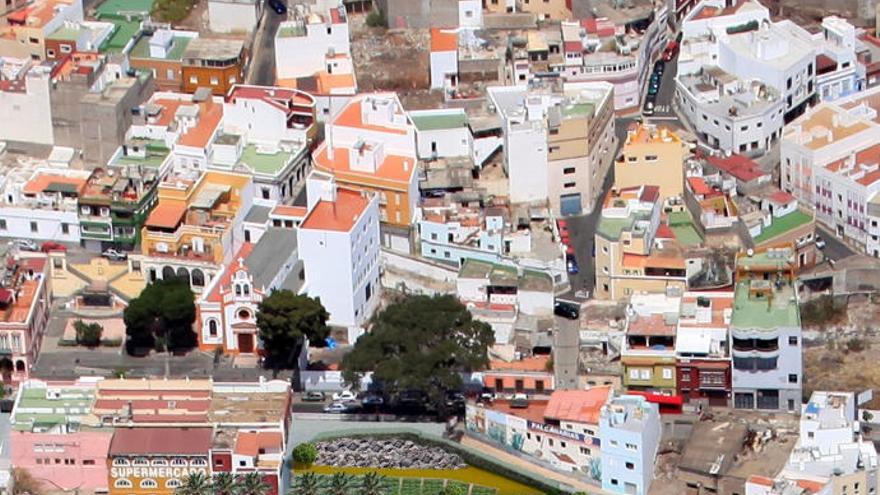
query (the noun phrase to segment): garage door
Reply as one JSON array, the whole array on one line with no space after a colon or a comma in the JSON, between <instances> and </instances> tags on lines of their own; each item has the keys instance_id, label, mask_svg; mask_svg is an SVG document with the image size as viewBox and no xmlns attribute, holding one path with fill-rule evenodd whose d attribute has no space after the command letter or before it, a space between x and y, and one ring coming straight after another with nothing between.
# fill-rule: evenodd
<instances>
[{"instance_id":1,"label":"garage door","mask_svg":"<svg viewBox=\"0 0 880 495\"><path fill-rule=\"evenodd\" d=\"M578 192L577 194L564 195L560 196L560 211L562 216L573 215L578 215L582 213L581 196Z\"/></svg>"}]
</instances>

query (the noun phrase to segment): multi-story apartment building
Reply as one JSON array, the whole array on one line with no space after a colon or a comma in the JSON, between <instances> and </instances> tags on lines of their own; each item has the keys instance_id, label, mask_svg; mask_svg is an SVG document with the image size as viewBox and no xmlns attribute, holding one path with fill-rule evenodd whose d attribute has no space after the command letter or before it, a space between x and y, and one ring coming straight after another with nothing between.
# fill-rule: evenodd
<instances>
[{"instance_id":1,"label":"multi-story apartment building","mask_svg":"<svg viewBox=\"0 0 880 495\"><path fill-rule=\"evenodd\" d=\"M113 34L114 24L107 22L84 21L78 22L66 21L46 36L44 41L45 47L45 60L60 60L72 55L88 53L97 54L99 48L105 44Z\"/></svg>"},{"instance_id":2,"label":"multi-story apartment building","mask_svg":"<svg viewBox=\"0 0 880 495\"><path fill-rule=\"evenodd\" d=\"M783 124L803 112L816 95L816 62L817 48L810 35L791 21L771 22L768 10L754 0L731 4L720 0L710 0L702 3L687 15L682 26L684 37L678 63L676 96L681 109L695 128L699 137L711 146L730 152L763 152L780 137Z\"/></svg>"},{"instance_id":3,"label":"multi-story apartment building","mask_svg":"<svg viewBox=\"0 0 880 495\"><path fill-rule=\"evenodd\" d=\"M297 244L305 270L305 282L304 289L311 297L319 297L329 314L329 323L346 326L361 326L367 321L378 304L380 287L379 280L379 200L376 194L364 190L360 191L342 187L332 175L313 172L307 180L308 212L297 231Z\"/></svg>"},{"instance_id":4,"label":"multi-story apartment building","mask_svg":"<svg viewBox=\"0 0 880 495\"><path fill-rule=\"evenodd\" d=\"M734 295L730 292L710 292L686 292L681 299L681 305L676 332L675 351L677 360L676 379L677 394L685 400L706 399L710 405L729 407L732 387L729 327L733 311Z\"/></svg>"},{"instance_id":5,"label":"multi-story apartment building","mask_svg":"<svg viewBox=\"0 0 880 495\"><path fill-rule=\"evenodd\" d=\"M667 42L666 7L655 8L651 3L634 4L623 11L614 7L611 2L590 2L591 10L580 22L561 22L562 57L549 61L549 70L559 74L564 80L572 82L607 82L613 85L613 107L615 111L628 110L639 106L643 89L648 79L653 62Z\"/></svg>"},{"instance_id":6,"label":"multi-story apartment building","mask_svg":"<svg viewBox=\"0 0 880 495\"><path fill-rule=\"evenodd\" d=\"M504 168L508 177L510 200L514 203L548 204L556 214L569 215L591 211L599 196L611 162L614 136L614 122L611 98L613 90L609 83L566 83L560 89L547 85L489 87L489 96L503 121Z\"/></svg>"},{"instance_id":7,"label":"multi-story apartment building","mask_svg":"<svg viewBox=\"0 0 880 495\"><path fill-rule=\"evenodd\" d=\"M734 304L730 328L733 363L732 377L733 387L733 406L738 409L779 410L797 413L802 393L802 351L801 328L797 294L794 285L796 263L793 248L773 248L758 252L741 253L737 256Z\"/></svg>"},{"instance_id":8,"label":"multi-story apartment building","mask_svg":"<svg viewBox=\"0 0 880 495\"><path fill-rule=\"evenodd\" d=\"M79 23L84 20L83 4L81 0L39 0L5 15L3 24L0 28L0 52L7 56L42 61L46 56L46 37L68 22ZM16 2L9 1L4 8Z\"/></svg>"},{"instance_id":9,"label":"multi-story apartment building","mask_svg":"<svg viewBox=\"0 0 880 495\"><path fill-rule=\"evenodd\" d=\"M872 256L880 256L877 225L878 218L871 213L871 206L880 190L880 147L876 144L880 136L878 118L877 87L830 102L822 102L786 127L781 146L781 184L783 189L790 192L803 204L814 209L816 220L831 230L839 237L851 242Z\"/></svg>"},{"instance_id":10,"label":"multi-story apartment building","mask_svg":"<svg viewBox=\"0 0 880 495\"><path fill-rule=\"evenodd\" d=\"M621 348L621 361L623 368L623 385L629 390L664 395L672 395L676 393L676 325L682 297L659 294L632 294L628 308L625 333Z\"/></svg>"},{"instance_id":11,"label":"multi-story apartment building","mask_svg":"<svg viewBox=\"0 0 880 495\"><path fill-rule=\"evenodd\" d=\"M382 226L382 245L410 252L410 227L416 219L416 206L419 198L415 128L396 95L391 93L358 95L337 112L325 132L326 138L313 154L313 161L315 170L331 174L340 187L373 192L378 196Z\"/></svg>"},{"instance_id":12,"label":"multi-story apartment building","mask_svg":"<svg viewBox=\"0 0 880 495\"><path fill-rule=\"evenodd\" d=\"M12 459L16 468L25 469L36 479L46 486L67 491L79 490L106 493L109 472L107 458L113 434L113 428L101 428L97 425L89 425L86 419L94 406L96 391L96 380L84 378L72 382L58 383L31 380L24 382L17 393L10 422L11 428Z\"/></svg>"},{"instance_id":13,"label":"multi-story apartment building","mask_svg":"<svg viewBox=\"0 0 880 495\"><path fill-rule=\"evenodd\" d=\"M4 268L0 269L0 348L2 352L0 359L0 380L7 385L15 385L27 379L40 351L44 333L48 324L51 302L48 258L44 254L16 253L7 251L2 258Z\"/></svg>"},{"instance_id":14,"label":"multi-story apartment building","mask_svg":"<svg viewBox=\"0 0 880 495\"><path fill-rule=\"evenodd\" d=\"M669 288L684 289L686 285L686 263L680 248L671 238L656 242L661 210L660 192L658 186L642 186L625 189L612 189L605 199L595 233L596 269L596 283L595 296L600 299L620 300L638 292L664 293Z\"/></svg>"},{"instance_id":15,"label":"multi-story apartment building","mask_svg":"<svg viewBox=\"0 0 880 495\"><path fill-rule=\"evenodd\" d=\"M346 12L341 4L333 7L324 12L311 12L307 4L300 4L295 8L291 20L282 22L275 36L275 60L276 76L278 80L295 79L312 76L321 72L332 74L342 72L352 72L350 57L350 35Z\"/></svg>"},{"instance_id":16,"label":"multi-story apartment building","mask_svg":"<svg viewBox=\"0 0 880 495\"><path fill-rule=\"evenodd\" d=\"M6 117L0 120L0 133L6 141L33 143L50 145L54 143L51 106L50 102L51 72L50 67L34 65L27 59L15 59L5 58L0 63L2 70L0 77L0 111Z\"/></svg>"},{"instance_id":17,"label":"multi-story apartment building","mask_svg":"<svg viewBox=\"0 0 880 495\"><path fill-rule=\"evenodd\" d=\"M46 162L39 161L36 163L46 166L18 165L7 166L0 177L0 188L3 194L0 198L0 235L21 239L48 240L79 243L81 236L77 205L91 175L89 171L47 166Z\"/></svg>"},{"instance_id":18,"label":"multi-story apartment building","mask_svg":"<svg viewBox=\"0 0 880 495\"><path fill-rule=\"evenodd\" d=\"M644 495L648 493L654 477L655 458L659 449L662 428L660 416L657 405L648 402L644 397L625 395L610 398L600 411L599 430L602 487L604 492L637 495Z\"/></svg>"},{"instance_id":19,"label":"multi-story apartment building","mask_svg":"<svg viewBox=\"0 0 880 495\"><path fill-rule=\"evenodd\" d=\"M181 69L182 83L181 90L188 93L193 93L200 88L209 88L213 95L226 95L233 86L244 81L244 69L247 65L248 55L242 39L218 39L196 38L189 43L181 55L182 63Z\"/></svg>"},{"instance_id":20,"label":"multi-story apartment building","mask_svg":"<svg viewBox=\"0 0 880 495\"><path fill-rule=\"evenodd\" d=\"M687 145L681 141L678 135L666 128L647 124L639 124L628 130L621 152L614 165L615 186L620 189L636 188L645 184L645 180L649 178L659 189L661 202L673 198L681 198L684 190L684 162L689 153Z\"/></svg>"},{"instance_id":21,"label":"multi-story apartment building","mask_svg":"<svg viewBox=\"0 0 880 495\"><path fill-rule=\"evenodd\" d=\"M183 57L190 43L199 36L197 32L163 29L159 29L153 32L142 32L128 52L129 64L131 68L144 70L153 73L156 89L160 91L181 91L185 83L183 75Z\"/></svg>"},{"instance_id":22,"label":"multi-story apartment building","mask_svg":"<svg viewBox=\"0 0 880 495\"><path fill-rule=\"evenodd\" d=\"M463 109L432 109L430 110L409 111L409 115L416 128L416 141L418 158L423 161L422 166L430 168L431 162L447 160L459 160L471 162L474 167L481 167L491 155L495 153L503 144L499 132L487 131L479 127L481 119L475 118L474 124Z\"/></svg>"}]
</instances>

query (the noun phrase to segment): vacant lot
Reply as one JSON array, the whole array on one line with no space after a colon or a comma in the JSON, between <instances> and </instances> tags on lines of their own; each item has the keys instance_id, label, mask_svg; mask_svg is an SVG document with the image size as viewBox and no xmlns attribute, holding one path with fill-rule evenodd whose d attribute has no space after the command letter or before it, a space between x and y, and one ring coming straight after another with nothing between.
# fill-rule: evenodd
<instances>
[{"instance_id":1,"label":"vacant lot","mask_svg":"<svg viewBox=\"0 0 880 495\"><path fill-rule=\"evenodd\" d=\"M365 25L365 16L353 16L349 18L352 34L352 50L357 80L358 89L363 92L386 90L404 92L427 89L429 85L429 48L430 38L429 31L425 29L390 30L383 28L371 28Z\"/></svg>"}]
</instances>

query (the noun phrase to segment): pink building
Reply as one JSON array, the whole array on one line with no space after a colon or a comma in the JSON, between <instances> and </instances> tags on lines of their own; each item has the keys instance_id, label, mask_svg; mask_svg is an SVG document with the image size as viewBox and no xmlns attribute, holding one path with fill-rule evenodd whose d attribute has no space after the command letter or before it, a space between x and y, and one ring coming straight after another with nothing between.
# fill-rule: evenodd
<instances>
[{"instance_id":1,"label":"pink building","mask_svg":"<svg viewBox=\"0 0 880 495\"><path fill-rule=\"evenodd\" d=\"M27 379L31 368L35 362L39 352L43 334L49 320L50 296L48 269L49 264L46 254L28 253L15 254L11 252L0 258L0 318L0 380L6 384L14 385Z\"/></svg>"},{"instance_id":2,"label":"pink building","mask_svg":"<svg viewBox=\"0 0 880 495\"><path fill-rule=\"evenodd\" d=\"M113 427L87 426L95 398L95 380L83 379L75 382L45 382L37 380L29 380L21 384L12 416L11 449L13 466L25 469L49 491L68 490L93 491L107 488L108 472L106 461L113 432Z\"/></svg>"}]
</instances>

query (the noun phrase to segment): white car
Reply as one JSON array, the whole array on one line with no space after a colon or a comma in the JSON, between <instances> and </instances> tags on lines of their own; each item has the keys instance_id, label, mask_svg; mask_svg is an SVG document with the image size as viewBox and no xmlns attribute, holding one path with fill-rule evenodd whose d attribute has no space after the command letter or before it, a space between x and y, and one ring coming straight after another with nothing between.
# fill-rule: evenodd
<instances>
[{"instance_id":1,"label":"white car","mask_svg":"<svg viewBox=\"0 0 880 495\"><path fill-rule=\"evenodd\" d=\"M348 411L350 406L344 403L340 402L334 402L322 408L325 413L344 413Z\"/></svg>"},{"instance_id":2,"label":"white car","mask_svg":"<svg viewBox=\"0 0 880 495\"><path fill-rule=\"evenodd\" d=\"M358 400L356 394L349 390L345 390L340 392L332 394L332 400L335 402L350 402Z\"/></svg>"},{"instance_id":3,"label":"white car","mask_svg":"<svg viewBox=\"0 0 880 495\"><path fill-rule=\"evenodd\" d=\"M826 246L826 241L820 237L818 236L817 235L815 242L816 248L821 250L825 248Z\"/></svg>"},{"instance_id":4,"label":"white car","mask_svg":"<svg viewBox=\"0 0 880 495\"><path fill-rule=\"evenodd\" d=\"M19 250L26 251L37 251L40 249L37 245L33 240L27 239L18 239L9 243L14 244Z\"/></svg>"},{"instance_id":5,"label":"white car","mask_svg":"<svg viewBox=\"0 0 880 495\"><path fill-rule=\"evenodd\" d=\"M112 261L123 261L127 260L127 254L123 252L111 248L106 250L102 254L103 257L108 259Z\"/></svg>"}]
</instances>

